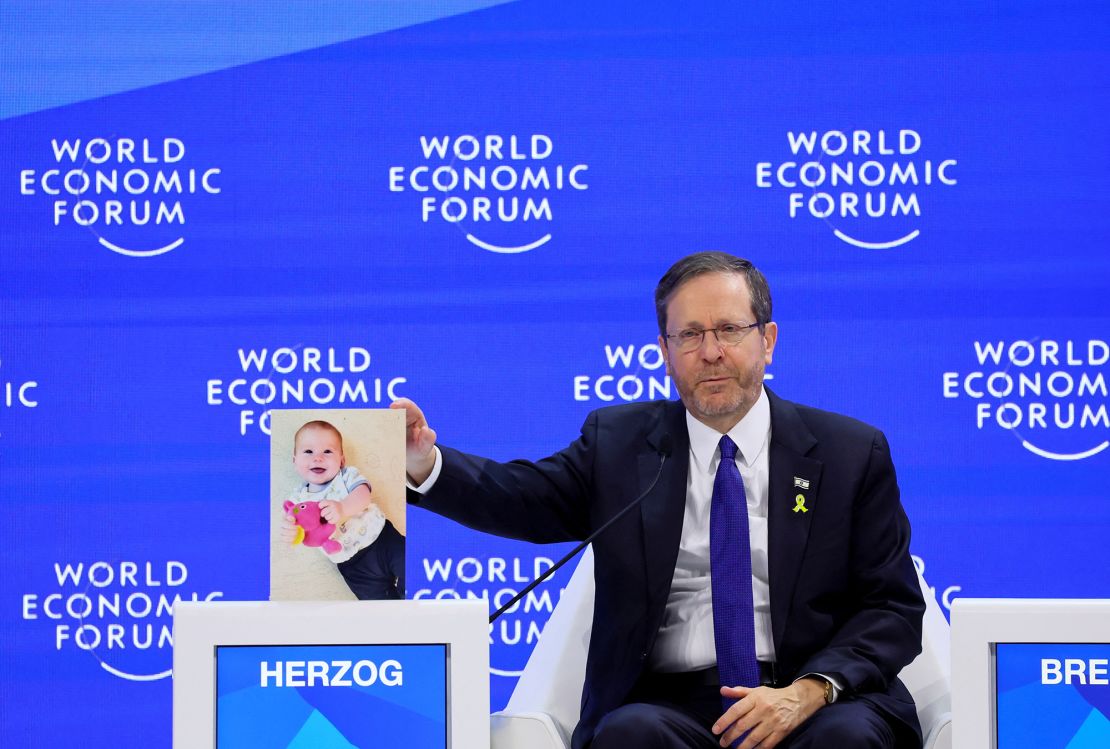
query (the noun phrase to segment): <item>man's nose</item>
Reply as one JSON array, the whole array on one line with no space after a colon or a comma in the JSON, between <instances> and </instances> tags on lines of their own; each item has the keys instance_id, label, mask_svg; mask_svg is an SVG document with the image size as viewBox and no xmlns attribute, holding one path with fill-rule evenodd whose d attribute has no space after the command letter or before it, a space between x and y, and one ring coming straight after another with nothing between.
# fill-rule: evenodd
<instances>
[{"instance_id":1,"label":"man's nose","mask_svg":"<svg viewBox=\"0 0 1110 749\"><path fill-rule=\"evenodd\" d=\"M722 356L723 347L717 337L717 333L715 329L709 329L704 331L700 348L701 352L702 358L708 361L718 361Z\"/></svg>"}]
</instances>

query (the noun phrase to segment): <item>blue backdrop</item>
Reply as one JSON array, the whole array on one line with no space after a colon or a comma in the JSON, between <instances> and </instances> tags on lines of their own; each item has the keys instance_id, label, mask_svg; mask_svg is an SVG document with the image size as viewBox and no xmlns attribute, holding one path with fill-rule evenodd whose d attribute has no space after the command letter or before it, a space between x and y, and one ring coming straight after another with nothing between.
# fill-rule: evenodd
<instances>
[{"instance_id":1,"label":"blue backdrop","mask_svg":"<svg viewBox=\"0 0 1110 749\"><path fill-rule=\"evenodd\" d=\"M276 407L382 407L399 394L421 403L443 442L499 458L540 457L569 443L589 409L620 401L674 396L656 348L651 289L672 261L694 250L723 249L752 258L770 278L781 335L769 383L781 396L866 419L888 433L914 532L913 551L945 606L956 596L1110 596L1107 409L1110 198L1107 128L1110 19L1105 3L609 3L550 0L297 4L201 2L183 4L7 2L0 11L0 472L10 523L0 605L0 733L11 746L169 746L173 598L263 599L267 594L268 409ZM566 550L489 539L415 509L409 514L409 596L504 598ZM565 579L499 621L492 633L493 708L502 707Z\"/></svg>"}]
</instances>

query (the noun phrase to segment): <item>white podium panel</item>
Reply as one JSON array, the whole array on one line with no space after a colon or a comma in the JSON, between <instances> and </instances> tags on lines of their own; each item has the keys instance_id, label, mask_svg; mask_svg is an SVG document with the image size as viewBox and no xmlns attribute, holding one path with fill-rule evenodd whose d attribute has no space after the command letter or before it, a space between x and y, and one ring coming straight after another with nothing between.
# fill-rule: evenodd
<instances>
[{"instance_id":1,"label":"white podium panel","mask_svg":"<svg viewBox=\"0 0 1110 749\"><path fill-rule=\"evenodd\" d=\"M954 749L1028 749L1047 747L1081 749L1110 746L1110 600L976 599L958 598L952 607L952 697Z\"/></svg>"},{"instance_id":2,"label":"white podium panel","mask_svg":"<svg viewBox=\"0 0 1110 749\"><path fill-rule=\"evenodd\" d=\"M486 749L489 745L488 613L485 601L353 601L341 602L181 602L174 610L173 736L176 749L281 749L307 746L323 749L369 746L401 746L419 749Z\"/></svg>"}]
</instances>

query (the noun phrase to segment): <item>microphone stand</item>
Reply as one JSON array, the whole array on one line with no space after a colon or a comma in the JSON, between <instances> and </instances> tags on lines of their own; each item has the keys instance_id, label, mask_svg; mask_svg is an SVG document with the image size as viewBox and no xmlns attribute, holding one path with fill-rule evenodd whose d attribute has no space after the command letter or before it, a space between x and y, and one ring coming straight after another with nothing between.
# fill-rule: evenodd
<instances>
[{"instance_id":1,"label":"microphone stand","mask_svg":"<svg viewBox=\"0 0 1110 749\"><path fill-rule=\"evenodd\" d=\"M648 488L619 512L581 542L555 564L518 593L489 617L490 625L516 603L541 583L549 578L568 561L598 537L614 523L640 504L656 485L661 475L666 460L671 452L669 439L664 438L658 450L661 458L657 473Z\"/></svg>"}]
</instances>

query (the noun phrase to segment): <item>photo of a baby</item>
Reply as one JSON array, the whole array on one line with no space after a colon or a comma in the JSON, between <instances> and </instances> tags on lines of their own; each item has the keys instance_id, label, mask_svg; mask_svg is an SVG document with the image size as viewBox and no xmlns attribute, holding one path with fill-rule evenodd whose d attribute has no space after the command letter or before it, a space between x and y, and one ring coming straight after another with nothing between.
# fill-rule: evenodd
<instances>
[{"instance_id":1,"label":"photo of a baby","mask_svg":"<svg viewBox=\"0 0 1110 749\"><path fill-rule=\"evenodd\" d=\"M334 600L353 597L362 600L404 599L405 591L403 415L385 410L301 410L272 412L271 496L274 507L271 540L271 600ZM337 423L358 439L345 438Z\"/></svg>"}]
</instances>

